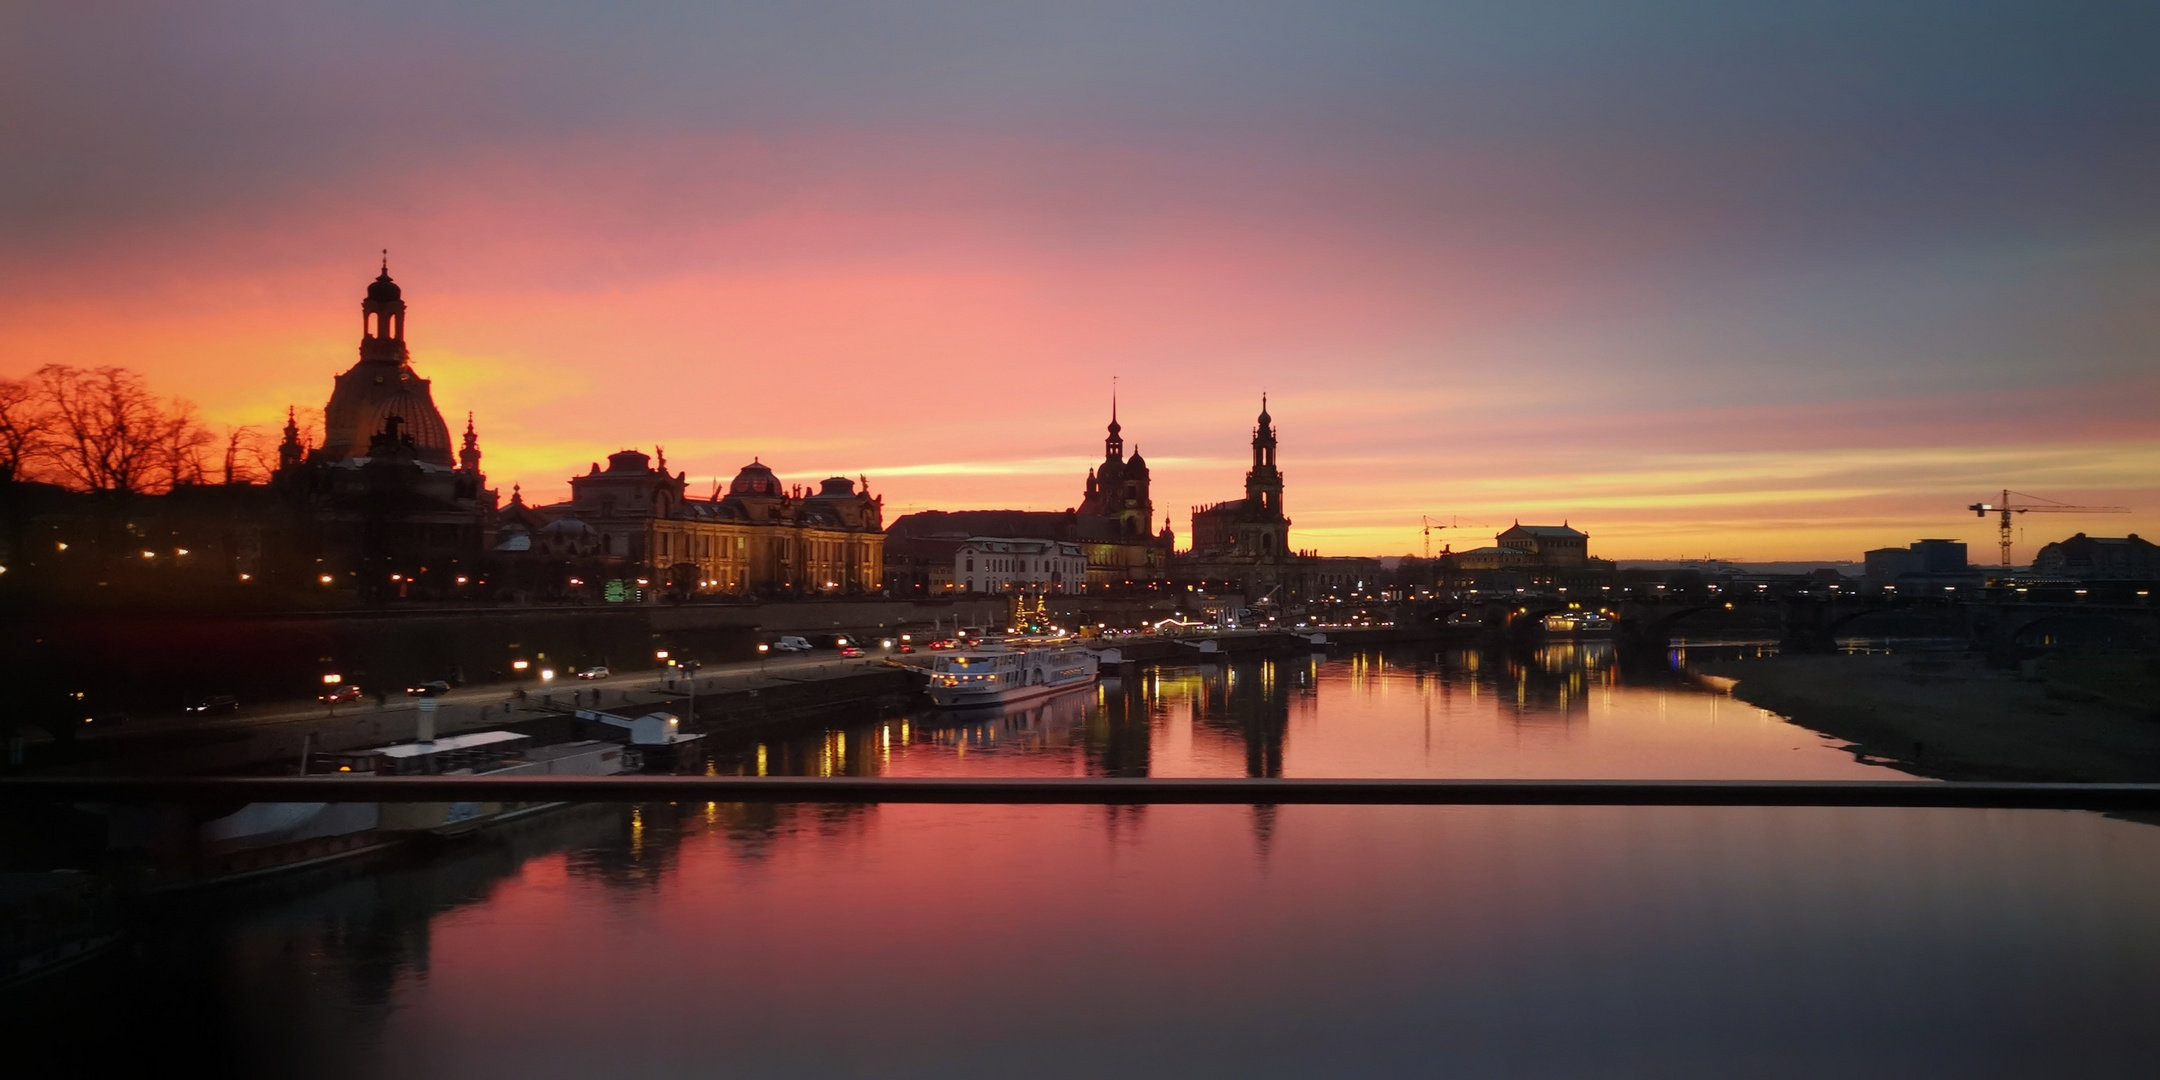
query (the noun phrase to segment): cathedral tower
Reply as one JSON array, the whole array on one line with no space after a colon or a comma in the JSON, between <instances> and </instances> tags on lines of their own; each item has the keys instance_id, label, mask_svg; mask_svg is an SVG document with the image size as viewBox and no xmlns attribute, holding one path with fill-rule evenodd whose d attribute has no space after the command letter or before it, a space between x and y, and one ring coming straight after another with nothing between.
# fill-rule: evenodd
<instances>
[{"instance_id":1,"label":"cathedral tower","mask_svg":"<svg viewBox=\"0 0 2160 1080\"><path fill-rule=\"evenodd\" d=\"M1263 393L1262 409L1258 416L1252 444L1253 464L1246 478L1246 498L1254 509L1278 516L1283 513L1283 479L1276 466L1276 435Z\"/></svg>"},{"instance_id":2,"label":"cathedral tower","mask_svg":"<svg viewBox=\"0 0 2160 1080\"><path fill-rule=\"evenodd\" d=\"M449 468L454 464L449 430L432 399L429 380L420 378L412 369L404 336L406 307L399 286L388 276L386 258L380 274L368 287L363 302L363 331L357 364L335 379L334 390L325 409L324 442L314 456L332 462L367 455L371 440L395 417L399 431L411 438L416 460Z\"/></svg>"}]
</instances>

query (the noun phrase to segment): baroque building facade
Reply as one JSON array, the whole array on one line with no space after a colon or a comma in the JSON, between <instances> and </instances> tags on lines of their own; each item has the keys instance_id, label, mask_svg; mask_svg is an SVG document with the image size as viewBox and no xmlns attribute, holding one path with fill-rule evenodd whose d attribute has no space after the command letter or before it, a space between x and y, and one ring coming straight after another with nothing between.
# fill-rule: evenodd
<instances>
[{"instance_id":1,"label":"baroque building facade","mask_svg":"<svg viewBox=\"0 0 2160 1080\"><path fill-rule=\"evenodd\" d=\"M884 578L882 500L843 476L827 478L814 493L799 485L786 486L758 459L743 467L726 487L705 498L690 497L686 473L668 471L663 449L656 457L625 449L570 480L571 499L531 511L533 520L506 526L499 550L506 559L559 558L567 548L606 567L595 572L635 577L682 595L782 596L877 593Z\"/></svg>"}]
</instances>

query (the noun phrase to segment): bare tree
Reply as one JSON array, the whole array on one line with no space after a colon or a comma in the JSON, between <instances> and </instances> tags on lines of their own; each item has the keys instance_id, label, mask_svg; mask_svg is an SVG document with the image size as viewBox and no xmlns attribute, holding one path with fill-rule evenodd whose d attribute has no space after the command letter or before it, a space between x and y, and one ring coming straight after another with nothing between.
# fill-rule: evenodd
<instances>
[{"instance_id":1,"label":"bare tree","mask_svg":"<svg viewBox=\"0 0 2160 1080\"><path fill-rule=\"evenodd\" d=\"M173 485L201 482L204 474L203 457L215 441L201 423L192 404L176 398L169 406L160 405L138 373L111 366L88 370L50 364L34 373L36 397L53 428L46 457L56 478L70 486L93 491L136 493L168 489Z\"/></svg>"},{"instance_id":2,"label":"bare tree","mask_svg":"<svg viewBox=\"0 0 2160 1080\"><path fill-rule=\"evenodd\" d=\"M31 380L0 380L0 480L29 478L50 450L51 420Z\"/></svg>"},{"instance_id":3,"label":"bare tree","mask_svg":"<svg viewBox=\"0 0 2160 1080\"><path fill-rule=\"evenodd\" d=\"M202 424L195 404L175 397L160 414L155 457L157 475L153 482L164 488L204 483L206 477L206 456L216 443L216 437Z\"/></svg>"},{"instance_id":4,"label":"bare tree","mask_svg":"<svg viewBox=\"0 0 2160 1080\"><path fill-rule=\"evenodd\" d=\"M280 465L278 443L262 431L250 425L227 426L223 438L223 482L227 484L241 483L249 484L267 482Z\"/></svg>"}]
</instances>

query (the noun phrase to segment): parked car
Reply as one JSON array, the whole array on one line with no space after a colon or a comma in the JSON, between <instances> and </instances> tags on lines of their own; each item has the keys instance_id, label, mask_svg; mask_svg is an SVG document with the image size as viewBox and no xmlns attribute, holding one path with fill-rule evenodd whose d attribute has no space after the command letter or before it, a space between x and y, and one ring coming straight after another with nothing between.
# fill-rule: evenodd
<instances>
[{"instance_id":1,"label":"parked car","mask_svg":"<svg viewBox=\"0 0 2160 1080\"><path fill-rule=\"evenodd\" d=\"M319 700L332 704L361 701L363 697L363 689L354 685L345 685L320 695Z\"/></svg>"},{"instance_id":2,"label":"parked car","mask_svg":"<svg viewBox=\"0 0 2160 1080\"><path fill-rule=\"evenodd\" d=\"M595 680L607 678L611 674L610 669L604 666L593 666L581 670L576 673L576 678L583 680Z\"/></svg>"},{"instance_id":3,"label":"parked car","mask_svg":"<svg viewBox=\"0 0 2160 1080\"><path fill-rule=\"evenodd\" d=\"M844 658L860 658L865 655L862 649L853 645L845 646L840 649L840 655Z\"/></svg>"},{"instance_id":4,"label":"parked car","mask_svg":"<svg viewBox=\"0 0 2160 1080\"><path fill-rule=\"evenodd\" d=\"M202 715L232 713L237 711L238 707L237 699L230 695L211 695L200 699L184 708L185 713L193 715Z\"/></svg>"},{"instance_id":5,"label":"parked car","mask_svg":"<svg viewBox=\"0 0 2160 1080\"><path fill-rule=\"evenodd\" d=\"M798 636L781 636L773 643L772 647L775 651L792 652L806 652L812 649L810 642L805 638Z\"/></svg>"},{"instance_id":6,"label":"parked car","mask_svg":"<svg viewBox=\"0 0 2160 1080\"><path fill-rule=\"evenodd\" d=\"M433 697L448 693L450 689L449 683L442 680L433 680L419 683L408 687L406 691L409 696Z\"/></svg>"}]
</instances>

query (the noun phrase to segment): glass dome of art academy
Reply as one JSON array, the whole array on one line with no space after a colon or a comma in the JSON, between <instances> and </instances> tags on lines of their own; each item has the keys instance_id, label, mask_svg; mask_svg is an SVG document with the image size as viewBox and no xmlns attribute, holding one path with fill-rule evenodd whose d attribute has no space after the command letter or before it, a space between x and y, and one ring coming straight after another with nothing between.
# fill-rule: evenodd
<instances>
[{"instance_id":1,"label":"glass dome of art academy","mask_svg":"<svg viewBox=\"0 0 2160 1080\"><path fill-rule=\"evenodd\" d=\"M325 410L324 442L317 453L331 462L368 454L371 439L384 431L390 417L400 418L399 430L411 438L417 460L444 466L454 464L450 432L432 398L430 382L413 372L404 338L405 305L398 285L388 276L386 261L380 274L369 286L363 305L363 331L359 362L335 379L335 386Z\"/></svg>"}]
</instances>

